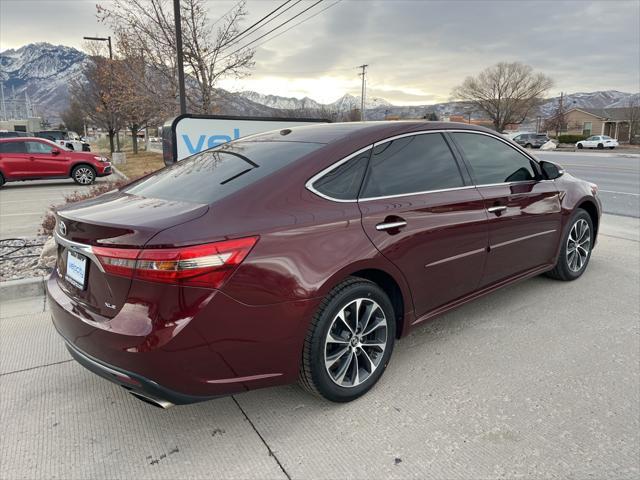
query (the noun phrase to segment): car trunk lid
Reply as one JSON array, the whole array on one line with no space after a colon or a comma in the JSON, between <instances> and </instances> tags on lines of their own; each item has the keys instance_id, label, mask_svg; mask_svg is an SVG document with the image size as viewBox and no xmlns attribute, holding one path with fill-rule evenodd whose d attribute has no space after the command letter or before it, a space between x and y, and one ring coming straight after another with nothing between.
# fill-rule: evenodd
<instances>
[{"instance_id":1,"label":"car trunk lid","mask_svg":"<svg viewBox=\"0 0 640 480\"><path fill-rule=\"evenodd\" d=\"M132 278L106 272L99 258L99 254L109 249L115 248L124 253L123 259L131 257L134 261L138 251L159 232L199 217L207 212L209 206L195 203L141 197L119 192L112 192L87 201L65 207L58 211L55 236L58 244L58 258L57 262L58 282L65 292L85 308L103 317L111 318L119 312L127 298Z\"/></svg>"}]
</instances>

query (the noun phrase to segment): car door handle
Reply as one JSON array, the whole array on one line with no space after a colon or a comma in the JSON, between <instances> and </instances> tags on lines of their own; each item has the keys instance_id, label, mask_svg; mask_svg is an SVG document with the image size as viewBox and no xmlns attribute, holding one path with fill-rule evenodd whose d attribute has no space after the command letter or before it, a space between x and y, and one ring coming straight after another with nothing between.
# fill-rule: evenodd
<instances>
[{"instance_id":1,"label":"car door handle","mask_svg":"<svg viewBox=\"0 0 640 480\"><path fill-rule=\"evenodd\" d=\"M398 221L380 223L376 225L376 230L380 231L384 231L389 230L402 228L406 226L407 222L403 220L396 220Z\"/></svg>"},{"instance_id":2,"label":"car door handle","mask_svg":"<svg viewBox=\"0 0 640 480\"><path fill-rule=\"evenodd\" d=\"M34 156L30 156L29 159L30 160L35 160L35 157Z\"/></svg>"},{"instance_id":3,"label":"car door handle","mask_svg":"<svg viewBox=\"0 0 640 480\"><path fill-rule=\"evenodd\" d=\"M487 208L487 211L490 213L500 214L499 213L504 211L508 209L507 208L506 206L495 206Z\"/></svg>"}]
</instances>

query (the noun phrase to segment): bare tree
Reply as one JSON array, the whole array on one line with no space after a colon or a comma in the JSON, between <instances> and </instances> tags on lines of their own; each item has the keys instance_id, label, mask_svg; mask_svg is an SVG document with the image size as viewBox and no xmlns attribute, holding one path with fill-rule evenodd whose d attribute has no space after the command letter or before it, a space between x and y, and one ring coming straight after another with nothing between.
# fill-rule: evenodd
<instances>
[{"instance_id":1,"label":"bare tree","mask_svg":"<svg viewBox=\"0 0 640 480\"><path fill-rule=\"evenodd\" d=\"M629 100L627 104L628 111L629 129L629 140L631 144L636 144L640 143L640 93L632 96Z\"/></svg>"},{"instance_id":2,"label":"bare tree","mask_svg":"<svg viewBox=\"0 0 640 480\"><path fill-rule=\"evenodd\" d=\"M561 132L566 131L568 127L567 123L565 106L564 105L564 95L562 92L559 100L558 105L555 110L553 115L547 119L545 119L544 126L544 131L555 131L555 137L558 138Z\"/></svg>"},{"instance_id":3,"label":"bare tree","mask_svg":"<svg viewBox=\"0 0 640 480\"><path fill-rule=\"evenodd\" d=\"M71 101L77 103L85 117L89 118L95 125L106 130L109 137L111 152L114 153L114 134L121 129L123 125L122 118L117 99L118 92L115 87L119 83L114 81L113 61L100 56L93 56L88 58L83 67L83 75L71 84L70 89Z\"/></svg>"},{"instance_id":4,"label":"bare tree","mask_svg":"<svg viewBox=\"0 0 640 480\"><path fill-rule=\"evenodd\" d=\"M181 14L183 25L183 46L187 80L187 98L191 110L200 113L211 113L215 110L214 101L214 87L220 79L226 77L241 78L248 75L254 64L253 60L254 50L247 48L236 51L239 45L231 41L239 32L239 24L247 14L244 1L240 2L220 20L216 22L219 26L214 32L214 25L209 21L205 0L181 0ZM99 20L107 23L114 31L119 43L137 46L150 65L154 65L164 81L145 86L155 95L176 99L177 81L175 30L171 3L166 0L114 0L106 6L97 5L97 15Z\"/></svg>"},{"instance_id":5,"label":"bare tree","mask_svg":"<svg viewBox=\"0 0 640 480\"><path fill-rule=\"evenodd\" d=\"M510 63L502 62L484 70L476 77L467 77L462 84L453 90L452 95L456 99L467 102L487 114L492 121L496 130L503 131L507 125L522 123L533 109L538 106L545 94L553 85L552 79L541 73L534 73L532 67L518 62Z\"/></svg>"}]
</instances>

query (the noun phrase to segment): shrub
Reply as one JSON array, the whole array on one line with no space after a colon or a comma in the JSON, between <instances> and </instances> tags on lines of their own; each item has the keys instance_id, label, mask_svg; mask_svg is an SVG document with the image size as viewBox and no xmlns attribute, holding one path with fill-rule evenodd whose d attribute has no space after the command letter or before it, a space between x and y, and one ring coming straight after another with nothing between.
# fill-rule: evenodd
<instances>
[{"instance_id":1,"label":"shrub","mask_svg":"<svg viewBox=\"0 0 640 480\"><path fill-rule=\"evenodd\" d=\"M560 143L567 144L573 144L579 141L584 140L588 137L581 135L559 135L558 139Z\"/></svg>"}]
</instances>

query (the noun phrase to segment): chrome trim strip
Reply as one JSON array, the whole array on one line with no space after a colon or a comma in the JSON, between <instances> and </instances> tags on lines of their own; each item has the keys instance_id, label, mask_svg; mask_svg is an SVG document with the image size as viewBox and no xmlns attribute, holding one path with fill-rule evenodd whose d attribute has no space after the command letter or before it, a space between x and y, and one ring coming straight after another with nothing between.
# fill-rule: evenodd
<instances>
[{"instance_id":1,"label":"chrome trim strip","mask_svg":"<svg viewBox=\"0 0 640 480\"><path fill-rule=\"evenodd\" d=\"M443 259L429 263L424 267L426 268L434 266L451 261L463 258L469 256L484 252L487 249L483 248L482 248L456 255Z\"/></svg>"},{"instance_id":2,"label":"chrome trim strip","mask_svg":"<svg viewBox=\"0 0 640 480\"><path fill-rule=\"evenodd\" d=\"M343 203L357 203L357 199L346 200L333 198L318 191L313 187L313 183L328 173L334 170L351 159L373 148L373 143L359 150L336 162L321 171L309 179L305 184L306 188L313 193L323 198L334 202Z\"/></svg>"},{"instance_id":3,"label":"chrome trim strip","mask_svg":"<svg viewBox=\"0 0 640 480\"><path fill-rule=\"evenodd\" d=\"M469 186L457 187L445 189L424 191L393 195L377 197L362 198L357 201L360 202L365 202L370 201L387 199L418 195L438 193L461 190L471 189L475 189L476 187L472 185Z\"/></svg>"},{"instance_id":4,"label":"chrome trim strip","mask_svg":"<svg viewBox=\"0 0 640 480\"><path fill-rule=\"evenodd\" d=\"M58 232L54 231L54 237L55 241L60 245L83 255L92 260L92 261L103 274L105 271L100 262L94 253L93 254L92 246L83 244L66 239L60 236Z\"/></svg>"},{"instance_id":5,"label":"chrome trim strip","mask_svg":"<svg viewBox=\"0 0 640 480\"><path fill-rule=\"evenodd\" d=\"M515 243L536 237L552 233L557 231L553 229L521 237L511 240L493 245L490 246L491 249L500 248L500 247Z\"/></svg>"},{"instance_id":6,"label":"chrome trim strip","mask_svg":"<svg viewBox=\"0 0 640 480\"><path fill-rule=\"evenodd\" d=\"M431 193L436 193L474 188L523 184L533 182L530 180L490 184L472 185L447 189L432 190L400 194L385 196L354 199L347 200L337 199L321 193L313 188L313 183L320 178L349 160L358 155L383 143L404 137L436 133L469 133L488 136L497 139L532 161L538 164L538 160L533 157L519 146L510 141L495 134L468 129L439 129L437 130L419 131L409 132L385 138L363 148L336 162L310 178L305 184L305 188L324 199L335 202L342 203L353 203L394 198ZM543 179L535 182L554 181Z\"/></svg>"},{"instance_id":7,"label":"chrome trim strip","mask_svg":"<svg viewBox=\"0 0 640 480\"><path fill-rule=\"evenodd\" d=\"M507 210L507 206L495 206L487 208L487 211L490 213L494 213L498 212L505 211Z\"/></svg>"}]
</instances>

